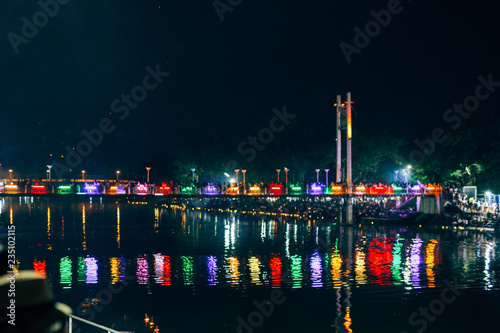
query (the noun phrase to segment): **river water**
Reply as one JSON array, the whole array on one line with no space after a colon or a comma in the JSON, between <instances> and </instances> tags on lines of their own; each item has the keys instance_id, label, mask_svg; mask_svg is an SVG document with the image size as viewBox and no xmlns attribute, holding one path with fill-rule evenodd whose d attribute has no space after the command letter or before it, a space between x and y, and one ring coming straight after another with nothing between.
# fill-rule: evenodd
<instances>
[{"instance_id":1,"label":"river water","mask_svg":"<svg viewBox=\"0 0 500 333\"><path fill-rule=\"evenodd\" d=\"M130 201L125 198L73 197L5 197L0 199L0 223L15 225L18 269L33 269L44 275L51 285L57 300L71 306L76 315L116 329L145 332L203 332L499 332L500 279L499 238L494 232L447 229L430 229L366 222L348 228L331 221L312 221L266 216L248 216L231 213L176 209ZM78 324L79 332L99 332L84 324Z\"/></svg>"}]
</instances>

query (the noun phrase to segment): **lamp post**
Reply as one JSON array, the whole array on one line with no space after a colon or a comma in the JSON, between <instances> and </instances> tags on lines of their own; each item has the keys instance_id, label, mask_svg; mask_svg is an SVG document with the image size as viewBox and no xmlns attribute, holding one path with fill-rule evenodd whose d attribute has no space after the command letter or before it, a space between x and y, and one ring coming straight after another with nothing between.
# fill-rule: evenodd
<instances>
[{"instance_id":1,"label":"lamp post","mask_svg":"<svg viewBox=\"0 0 500 333\"><path fill-rule=\"evenodd\" d=\"M238 183L238 172L241 170L238 169L233 170L235 171L236 177L235 175L236 183L237 185Z\"/></svg>"},{"instance_id":2,"label":"lamp post","mask_svg":"<svg viewBox=\"0 0 500 333\"><path fill-rule=\"evenodd\" d=\"M412 167L411 165L408 165L405 170L406 171L405 178L405 182L408 183L408 179L410 170ZM411 180L411 177L410 178Z\"/></svg>"},{"instance_id":3,"label":"lamp post","mask_svg":"<svg viewBox=\"0 0 500 333\"><path fill-rule=\"evenodd\" d=\"M192 181L194 185L195 178L194 177L194 173L196 169L194 168L191 169L192 173Z\"/></svg>"},{"instance_id":4,"label":"lamp post","mask_svg":"<svg viewBox=\"0 0 500 333\"><path fill-rule=\"evenodd\" d=\"M319 173L320 169L315 169L315 170L317 173L317 182L315 183L319 184Z\"/></svg>"},{"instance_id":5,"label":"lamp post","mask_svg":"<svg viewBox=\"0 0 500 333\"><path fill-rule=\"evenodd\" d=\"M149 172L151 168L152 167L146 167L147 173L147 183L149 183Z\"/></svg>"},{"instance_id":6,"label":"lamp post","mask_svg":"<svg viewBox=\"0 0 500 333\"><path fill-rule=\"evenodd\" d=\"M281 169L276 169L277 173L277 182L279 185L279 174Z\"/></svg>"},{"instance_id":7,"label":"lamp post","mask_svg":"<svg viewBox=\"0 0 500 333\"><path fill-rule=\"evenodd\" d=\"M51 167L52 169L53 165L47 165L48 169L48 178L50 182L51 180Z\"/></svg>"},{"instance_id":8,"label":"lamp post","mask_svg":"<svg viewBox=\"0 0 500 333\"><path fill-rule=\"evenodd\" d=\"M12 174L13 170L11 169L9 169L9 176L12 181Z\"/></svg>"},{"instance_id":9,"label":"lamp post","mask_svg":"<svg viewBox=\"0 0 500 333\"><path fill-rule=\"evenodd\" d=\"M326 175L326 184L324 185L328 187L328 183L329 185L328 180L328 175L329 169L325 169Z\"/></svg>"},{"instance_id":10,"label":"lamp post","mask_svg":"<svg viewBox=\"0 0 500 333\"><path fill-rule=\"evenodd\" d=\"M119 180L119 176L120 172L119 170L116 171L117 181Z\"/></svg>"},{"instance_id":11,"label":"lamp post","mask_svg":"<svg viewBox=\"0 0 500 333\"><path fill-rule=\"evenodd\" d=\"M285 189L287 195L288 193L288 178L287 176L289 169L285 167L284 169L285 173Z\"/></svg>"},{"instance_id":12,"label":"lamp post","mask_svg":"<svg viewBox=\"0 0 500 333\"><path fill-rule=\"evenodd\" d=\"M81 174L82 172L82 180L85 180L85 170L82 170Z\"/></svg>"},{"instance_id":13,"label":"lamp post","mask_svg":"<svg viewBox=\"0 0 500 333\"><path fill-rule=\"evenodd\" d=\"M243 174L243 188L244 194L246 194L246 190L245 179L246 170L241 170Z\"/></svg>"}]
</instances>

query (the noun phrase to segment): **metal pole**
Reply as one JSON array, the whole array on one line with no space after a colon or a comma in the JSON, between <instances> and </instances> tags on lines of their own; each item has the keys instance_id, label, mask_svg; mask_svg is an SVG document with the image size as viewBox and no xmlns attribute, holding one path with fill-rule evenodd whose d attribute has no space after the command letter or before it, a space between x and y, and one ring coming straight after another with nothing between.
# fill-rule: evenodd
<instances>
[{"instance_id":1,"label":"metal pole","mask_svg":"<svg viewBox=\"0 0 500 333\"><path fill-rule=\"evenodd\" d=\"M337 94L337 101L336 116L337 120L336 122L337 128L336 133L337 131L337 162L336 177L336 181L337 183L341 183L341 132L340 128L341 112L341 96Z\"/></svg>"},{"instance_id":2,"label":"metal pole","mask_svg":"<svg viewBox=\"0 0 500 333\"><path fill-rule=\"evenodd\" d=\"M353 210L351 197L352 193L352 163L351 158L352 160L351 151L352 132L351 109L351 94L349 91L347 94L347 153L346 151L347 157L347 166L346 181L348 188L348 196L347 219L347 224L353 224Z\"/></svg>"}]
</instances>

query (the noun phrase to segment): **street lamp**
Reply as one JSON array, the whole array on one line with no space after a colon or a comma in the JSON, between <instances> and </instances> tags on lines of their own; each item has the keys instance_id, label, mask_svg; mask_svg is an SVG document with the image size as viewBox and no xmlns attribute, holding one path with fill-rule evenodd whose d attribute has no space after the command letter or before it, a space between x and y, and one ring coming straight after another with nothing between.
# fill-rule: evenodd
<instances>
[{"instance_id":1,"label":"street lamp","mask_svg":"<svg viewBox=\"0 0 500 333\"><path fill-rule=\"evenodd\" d=\"M244 194L246 194L245 178L246 170L241 170L243 174L243 180Z\"/></svg>"},{"instance_id":2,"label":"street lamp","mask_svg":"<svg viewBox=\"0 0 500 333\"><path fill-rule=\"evenodd\" d=\"M51 167L52 169L53 165L47 165L48 169L48 178L50 182L51 180Z\"/></svg>"},{"instance_id":3,"label":"street lamp","mask_svg":"<svg viewBox=\"0 0 500 333\"><path fill-rule=\"evenodd\" d=\"M234 170L236 174L235 179L236 177L236 184L238 184L238 172L241 170L238 169L236 169Z\"/></svg>"},{"instance_id":4,"label":"street lamp","mask_svg":"<svg viewBox=\"0 0 500 333\"><path fill-rule=\"evenodd\" d=\"M152 167L146 167L147 173L147 183L149 183L149 172L151 168Z\"/></svg>"},{"instance_id":5,"label":"street lamp","mask_svg":"<svg viewBox=\"0 0 500 333\"><path fill-rule=\"evenodd\" d=\"M319 173L320 169L315 169L315 170L317 173L317 182L315 183L319 184Z\"/></svg>"},{"instance_id":6,"label":"street lamp","mask_svg":"<svg viewBox=\"0 0 500 333\"><path fill-rule=\"evenodd\" d=\"M405 182L408 183L409 170L413 167L410 165L408 165L405 170L406 171L405 178Z\"/></svg>"},{"instance_id":7,"label":"street lamp","mask_svg":"<svg viewBox=\"0 0 500 333\"><path fill-rule=\"evenodd\" d=\"M286 187L288 182L287 174L289 170L289 169L285 167L284 169L285 173L286 181Z\"/></svg>"},{"instance_id":8,"label":"street lamp","mask_svg":"<svg viewBox=\"0 0 500 333\"><path fill-rule=\"evenodd\" d=\"M194 173L196 169L194 168L191 169L192 173L192 179L194 185L195 178L194 177Z\"/></svg>"},{"instance_id":9,"label":"street lamp","mask_svg":"<svg viewBox=\"0 0 500 333\"><path fill-rule=\"evenodd\" d=\"M325 169L326 175L326 184L325 184L328 188L328 183L329 185L328 180L328 175L329 169Z\"/></svg>"},{"instance_id":10,"label":"street lamp","mask_svg":"<svg viewBox=\"0 0 500 333\"><path fill-rule=\"evenodd\" d=\"M12 178L12 174L13 170L11 169L9 169L9 176L11 180Z\"/></svg>"},{"instance_id":11,"label":"street lamp","mask_svg":"<svg viewBox=\"0 0 500 333\"><path fill-rule=\"evenodd\" d=\"M116 172L117 177L117 181L118 181L120 172L118 169Z\"/></svg>"},{"instance_id":12,"label":"street lamp","mask_svg":"<svg viewBox=\"0 0 500 333\"><path fill-rule=\"evenodd\" d=\"M277 173L277 182L279 185L279 174L281 169L276 169Z\"/></svg>"},{"instance_id":13,"label":"street lamp","mask_svg":"<svg viewBox=\"0 0 500 333\"><path fill-rule=\"evenodd\" d=\"M81 174L82 172L82 180L85 180L85 170L82 170Z\"/></svg>"}]
</instances>

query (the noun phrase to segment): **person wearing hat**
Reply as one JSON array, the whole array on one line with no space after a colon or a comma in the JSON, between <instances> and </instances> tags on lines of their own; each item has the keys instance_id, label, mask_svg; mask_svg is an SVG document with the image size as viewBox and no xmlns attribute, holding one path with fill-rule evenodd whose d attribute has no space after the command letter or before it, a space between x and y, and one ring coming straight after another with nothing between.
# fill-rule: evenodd
<instances>
[{"instance_id":1,"label":"person wearing hat","mask_svg":"<svg viewBox=\"0 0 500 333\"><path fill-rule=\"evenodd\" d=\"M72 313L71 308L64 304L55 302L50 287L44 277L34 271L20 271L18 274L10 273L0 276L0 332L5 333L55 333L68 332L67 315Z\"/></svg>"}]
</instances>

